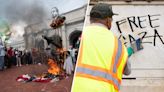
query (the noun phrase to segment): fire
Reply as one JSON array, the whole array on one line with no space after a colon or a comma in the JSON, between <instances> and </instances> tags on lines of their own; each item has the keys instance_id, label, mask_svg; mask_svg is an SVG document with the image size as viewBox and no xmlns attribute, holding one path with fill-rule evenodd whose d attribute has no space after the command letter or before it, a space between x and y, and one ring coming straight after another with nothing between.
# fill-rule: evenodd
<instances>
[{"instance_id":1,"label":"fire","mask_svg":"<svg viewBox=\"0 0 164 92\"><path fill-rule=\"evenodd\" d=\"M55 61L51 59L48 59L48 63L49 67L48 72L52 74L57 75L60 73L60 69Z\"/></svg>"}]
</instances>

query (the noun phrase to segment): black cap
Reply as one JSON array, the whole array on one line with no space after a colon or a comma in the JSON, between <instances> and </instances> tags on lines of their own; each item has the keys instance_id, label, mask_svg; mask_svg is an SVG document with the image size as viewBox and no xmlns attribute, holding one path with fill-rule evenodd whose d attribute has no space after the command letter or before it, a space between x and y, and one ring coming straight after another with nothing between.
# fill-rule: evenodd
<instances>
[{"instance_id":1,"label":"black cap","mask_svg":"<svg viewBox=\"0 0 164 92\"><path fill-rule=\"evenodd\" d=\"M93 18L99 18L103 19L108 17L112 17L114 15L119 15L114 13L113 14L112 7L112 6L108 4L100 3L94 6L93 7L90 12L90 17Z\"/></svg>"}]
</instances>

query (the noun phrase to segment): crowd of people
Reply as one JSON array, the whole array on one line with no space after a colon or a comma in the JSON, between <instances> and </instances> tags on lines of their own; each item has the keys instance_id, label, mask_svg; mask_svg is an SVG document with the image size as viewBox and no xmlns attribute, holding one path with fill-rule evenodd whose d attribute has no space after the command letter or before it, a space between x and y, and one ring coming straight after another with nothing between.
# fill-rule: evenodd
<instances>
[{"instance_id":1,"label":"crowd of people","mask_svg":"<svg viewBox=\"0 0 164 92\"><path fill-rule=\"evenodd\" d=\"M32 57L31 52L27 51L28 50L22 51L17 49L13 49L13 47L9 47L9 48L2 47L0 51L2 53L0 54L2 59L1 60L1 67L0 65L1 68L0 69L3 70L7 68L9 68L13 66L20 66L25 65L32 64Z\"/></svg>"},{"instance_id":2,"label":"crowd of people","mask_svg":"<svg viewBox=\"0 0 164 92\"><path fill-rule=\"evenodd\" d=\"M48 50L43 51L43 53L40 53L42 52L37 50L39 49L34 48L29 51L25 50L21 51L22 50L15 49L12 47L7 48L3 47L0 45L1 46L0 53L1 51L0 56L0 62L1 60L0 69L1 71L5 69L10 68L13 66L15 66L20 67L24 65L35 64L41 64L46 62L46 58L48 61L48 58L52 58L52 56L50 56L51 52L50 54ZM62 68L65 70L68 75L71 75L74 70L76 64L77 54L77 49L70 47L69 49L64 52L66 52L66 56L63 61L64 61L63 64ZM57 59L56 61L58 61Z\"/></svg>"}]
</instances>

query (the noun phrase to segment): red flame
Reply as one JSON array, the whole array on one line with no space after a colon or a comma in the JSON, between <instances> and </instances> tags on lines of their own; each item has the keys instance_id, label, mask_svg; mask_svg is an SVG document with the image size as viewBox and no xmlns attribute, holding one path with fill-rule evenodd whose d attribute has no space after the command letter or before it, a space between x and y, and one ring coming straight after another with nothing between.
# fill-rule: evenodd
<instances>
[{"instance_id":1,"label":"red flame","mask_svg":"<svg viewBox=\"0 0 164 92\"><path fill-rule=\"evenodd\" d=\"M51 59L48 59L48 63L49 67L48 72L52 74L57 75L60 73L60 69L55 61Z\"/></svg>"}]
</instances>

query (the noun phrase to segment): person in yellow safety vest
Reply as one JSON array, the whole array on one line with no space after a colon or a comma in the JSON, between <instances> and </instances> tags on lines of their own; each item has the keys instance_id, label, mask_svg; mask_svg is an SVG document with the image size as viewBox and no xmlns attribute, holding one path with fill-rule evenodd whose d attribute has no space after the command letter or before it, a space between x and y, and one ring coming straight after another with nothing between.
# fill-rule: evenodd
<instances>
[{"instance_id":1,"label":"person in yellow safety vest","mask_svg":"<svg viewBox=\"0 0 164 92\"><path fill-rule=\"evenodd\" d=\"M91 10L90 15L90 19L91 25L88 26L84 28L82 35L81 40L78 57L77 61L76 70L74 76L71 92L119 92L122 79L122 74L129 75L131 72L130 64L127 61L128 55L127 50L123 43L110 31L108 30L111 28L112 16L115 15L112 10L112 6L107 4L102 4L102 3L94 6Z\"/></svg>"}]
</instances>

